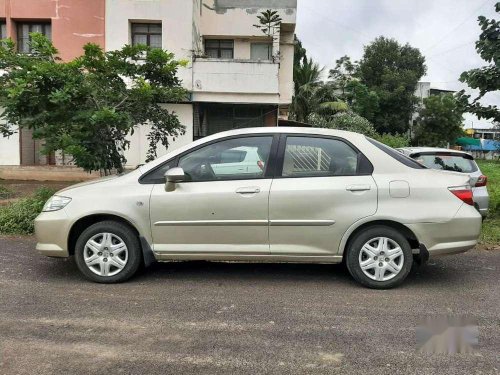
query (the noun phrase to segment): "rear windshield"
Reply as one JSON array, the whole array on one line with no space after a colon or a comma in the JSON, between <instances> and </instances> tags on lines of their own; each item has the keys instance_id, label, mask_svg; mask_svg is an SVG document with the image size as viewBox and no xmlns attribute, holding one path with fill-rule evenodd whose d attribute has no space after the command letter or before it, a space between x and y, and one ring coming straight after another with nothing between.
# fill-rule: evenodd
<instances>
[{"instance_id":1,"label":"rear windshield","mask_svg":"<svg viewBox=\"0 0 500 375\"><path fill-rule=\"evenodd\" d=\"M455 172L470 173L476 172L478 169L476 164L469 155L456 155L444 153L419 153L411 156L415 160L429 168L438 170L455 171Z\"/></svg>"},{"instance_id":2,"label":"rear windshield","mask_svg":"<svg viewBox=\"0 0 500 375\"><path fill-rule=\"evenodd\" d=\"M386 145L368 137L366 137L368 141L401 163L409 167L416 169L425 169L426 167L396 150Z\"/></svg>"}]
</instances>

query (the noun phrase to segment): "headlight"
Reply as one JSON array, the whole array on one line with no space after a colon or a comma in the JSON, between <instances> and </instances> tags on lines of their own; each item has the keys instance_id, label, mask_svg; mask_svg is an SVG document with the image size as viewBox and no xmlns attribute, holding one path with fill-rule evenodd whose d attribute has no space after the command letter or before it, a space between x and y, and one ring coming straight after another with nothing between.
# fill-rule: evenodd
<instances>
[{"instance_id":1,"label":"headlight","mask_svg":"<svg viewBox=\"0 0 500 375\"><path fill-rule=\"evenodd\" d=\"M66 205L70 203L71 199L72 198L54 195L46 202L44 206L42 211L44 212L48 212L55 211L63 209Z\"/></svg>"}]
</instances>

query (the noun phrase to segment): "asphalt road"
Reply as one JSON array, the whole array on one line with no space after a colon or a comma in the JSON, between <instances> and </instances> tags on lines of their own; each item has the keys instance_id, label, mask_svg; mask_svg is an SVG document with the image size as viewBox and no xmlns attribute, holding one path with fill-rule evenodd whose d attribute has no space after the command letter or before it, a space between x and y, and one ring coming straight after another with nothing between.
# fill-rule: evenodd
<instances>
[{"instance_id":1,"label":"asphalt road","mask_svg":"<svg viewBox=\"0 0 500 375\"><path fill-rule=\"evenodd\" d=\"M362 288L353 282L342 266L322 265L195 263L157 264L128 283L108 286L89 283L80 276L73 261L44 258L35 254L33 238L0 238L0 374L297 374L498 374L500 370L499 356L500 342L500 251L479 251L433 260L430 265L413 272L403 286L395 290L377 291ZM479 327L479 346L474 354L438 355L419 354L416 349L416 328L424 317L449 314L467 316L477 320Z\"/></svg>"}]
</instances>

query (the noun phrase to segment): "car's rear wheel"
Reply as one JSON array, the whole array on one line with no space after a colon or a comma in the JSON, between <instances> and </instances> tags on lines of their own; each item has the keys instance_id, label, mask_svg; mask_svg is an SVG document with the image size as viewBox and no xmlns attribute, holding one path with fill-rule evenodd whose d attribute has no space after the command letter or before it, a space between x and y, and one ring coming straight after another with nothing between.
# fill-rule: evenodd
<instances>
[{"instance_id":1,"label":"car's rear wheel","mask_svg":"<svg viewBox=\"0 0 500 375\"><path fill-rule=\"evenodd\" d=\"M370 288L385 289L394 287L402 283L408 275L411 269L413 261L412 251L409 242L403 235L393 228L382 226L375 226L359 232L356 236L350 243L346 256L346 263L349 271L355 280Z\"/></svg>"},{"instance_id":2,"label":"car's rear wheel","mask_svg":"<svg viewBox=\"0 0 500 375\"><path fill-rule=\"evenodd\" d=\"M92 281L100 283L116 283L125 281L134 275L140 267L142 261L140 244L138 239L136 233L127 226L121 223L112 221L103 221L95 224L86 229L77 240L75 248L75 257L77 266L84 276Z\"/></svg>"}]
</instances>

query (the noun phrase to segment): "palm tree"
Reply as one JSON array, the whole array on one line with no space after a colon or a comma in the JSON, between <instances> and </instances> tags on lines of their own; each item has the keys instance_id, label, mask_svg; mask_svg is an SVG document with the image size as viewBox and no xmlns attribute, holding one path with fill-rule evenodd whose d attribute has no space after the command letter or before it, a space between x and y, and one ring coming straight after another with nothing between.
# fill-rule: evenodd
<instances>
[{"instance_id":1,"label":"palm tree","mask_svg":"<svg viewBox=\"0 0 500 375\"><path fill-rule=\"evenodd\" d=\"M321 84L321 75L324 69L322 68L316 63L304 56L304 57L300 63L294 67L294 84L295 94L292 102L291 111L296 120L300 122L305 122L309 114L312 113L315 106L315 94L317 89Z\"/></svg>"},{"instance_id":2,"label":"palm tree","mask_svg":"<svg viewBox=\"0 0 500 375\"><path fill-rule=\"evenodd\" d=\"M335 113L347 111L349 108L347 104L339 99L336 87L330 83L326 83L322 82L321 77L324 69L310 59L305 56L300 64L294 67L294 75L295 95L293 99L291 109L292 115L298 122L306 122L311 114L315 113L324 116L334 115Z\"/></svg>"}]
</instances>

